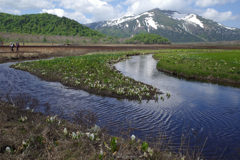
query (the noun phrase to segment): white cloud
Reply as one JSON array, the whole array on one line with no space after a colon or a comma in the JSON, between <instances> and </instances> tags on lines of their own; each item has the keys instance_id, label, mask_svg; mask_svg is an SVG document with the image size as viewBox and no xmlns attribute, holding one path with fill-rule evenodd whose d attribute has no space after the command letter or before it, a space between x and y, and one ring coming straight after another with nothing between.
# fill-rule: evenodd
<instances>
[{"instance_id":1,"label":"white cloud","mask_svg":"<svg viewBox=\"0 0 240 160\"><path fill-rule=\"evenodd\" d=\"M190 10L189 6L190 6L193 0L147 0L149 1L143 0L126 0L123 4L128 6L127 10L127 14L138 14L152 9L157 8L165 9L174 10L184 13L188 12Z\"/></svg>"},{"instance_id":2,"label":"white cloud","mask_svg":"<svg viewBox=\"0 0 240 160\"><path fill-rule=\"evenodd\" d=\"M83 0L21 0L1 0L0 11L12 14L24 14L26 10L32 10L37 9L38 13L40 9L44 12L57 15L61 17L64 16L75 20L81 23L87 23L99 21L104 20L108 20L121 17L125 15L139 14L152 9L157 8L173 10L177 11L181 13L194 13L217 21L236 20L240 17L238 15L234 15L231 11L219 13L217 10L210 8L206 9L201 7L220 5L228 3L238 1L236 0L146 0Z\"/></svg>"},{"instance_id":3,"label":"white cloud","mask_svg":"<svg viewBox=\"0 0 240 160\"><path fill-rule=\"evenodd\" d=\"M232 3L236 1L237 0L198 0L195 2L196 6L202 7L206 7L213 6L218 4L221 5L232 2Z\"/></svg>"},{"instance_id":4,"label":"white cloud","mask_svg":"<svg viewBox=\"0 0 240 160\"><path fill-rule=\"evenodd\" d=\"M5 9L7 8L2 9L4 8L0 8L0 12L2 12L12 14L20 14L21 12L20 10L12 9L7 9L9 8Z\"/></svg>"},{"instance_id":5,"label":"white cloud","mask_svg":"<svg viewBox=\"0 0 240 160\"><path fill-rule=\"evenodd\" d=\"M5 7L17 9L35 9L50 8L54 7L54 5L51 0L50 1L48 0L40 0L42 1L38 0L1 0L1 7Z\"/></svg>"},{"instance_id":6,"label":"white cloud","mask_svg":"<svg viewBox=\"0 0 240 160\"><path fill-rule=\"evenodd\" d=\"M90 18L89 20L85 15L80 12L67 12L62 9L58 9L56 8L54 9L44 9L39 13L47 13L56 15L60 17L64 17L62 16L78 21L84 23L90 23L92 22Z\"/></svg>"},{"instance_id":7,"label":"white cloud","mask_svg":"<svg viewBox=\"0 0 240 160\"><path fill-rule=\"evenodd\" d=\"M214 20L218 22L230 20L237 20L239 19L239 15L235 15L234 17L231 11L225 12L219 12L214 9L210 8L209 8L201 15L203 16L210 19Z\"/></svg>"}]
</instances>

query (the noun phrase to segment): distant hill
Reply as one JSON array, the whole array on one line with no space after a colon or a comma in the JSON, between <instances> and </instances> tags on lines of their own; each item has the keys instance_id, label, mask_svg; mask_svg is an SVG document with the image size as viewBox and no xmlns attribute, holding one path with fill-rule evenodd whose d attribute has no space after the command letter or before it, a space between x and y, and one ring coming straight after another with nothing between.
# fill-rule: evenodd
<instances>
[{"instance_id":1,"label":"distant hill","mask_svg":"<svg viewBox=\"0 0 240 160\"><path fill-rule=\"evenodd\" d=\"M34 34L45 35L52 35L71 36L69 35L77 36L75 35L90 37L90 36L105 37L105 35L82 25L75 21L64 17L61 18L55 15L53 15L46 13L38 14L20 15L22 16L8 14L0 12L0 32L11 33L9 32L18 33Z\"/></svg>"},{"instance_id":2,"label":"distant hill","mask_svg":"<svg viewBox=\"0 0 240 160\"><path fill-rule=\"evenodd\" d=\"M240 40L240 29L228 27L209 19L200 16L195 14L182 14L176 11L164 10L157 8L138 15L133 15L121 17L116 19L86 24L85 25L102 33L110 36L125 37L131 37L138 34L143 33L153 33L167 38L173 42L204 42L229 41Z\"/></svg>"},{"instance_id":3,"label":"distant hill","mask_svg":"<svg viewBox=\"0 0 240 160\"><path fill-rule=\"evenodd\" d=\"M132 38L125 41L125 43L130 44L142 43L147 44L172 44L170 43L172 42L167 39L156 34L145 33L141 33L141 34L136 35L132 37Z\"/></svg>"}]
</instances>

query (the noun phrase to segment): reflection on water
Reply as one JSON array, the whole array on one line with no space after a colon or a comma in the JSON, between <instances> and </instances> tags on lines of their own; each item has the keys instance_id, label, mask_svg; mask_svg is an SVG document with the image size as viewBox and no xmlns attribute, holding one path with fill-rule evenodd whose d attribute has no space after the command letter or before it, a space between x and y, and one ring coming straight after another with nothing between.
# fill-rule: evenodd
<instances>
[{"instance_id":1,"label":"reflection on water","mask_svg":"<svg viewBox=\"0 0 240 160\"><path fill-rule=\"evenodd\" d=\"M192 82L172 77L164 74L156 70L157 61L154 60L150 54L146 56L136 56L131 59L115 64L116 68L124 74L142 82L156 86L163 92L170 92L171 96L168 100L165 96L165 100L157 102L151 101L143 101L140 105L138 102L125 100L118 100L114 98L104 97L93 95L83 91L70 89L65 87L61 83L43 81L32 75L27 72L16 70L8 67L13 63L0 64L0 90L3 94L12 89L11 94L24 93L29 93L34 97L39 99L41 103L40 111L47 101L52 106L51 111L56 112L55 108L60 107L67 114L75 113L83 109L88 109L96 112L99 118L99 124L104 125L111 123L113 130L120 125L127 127L135 128L139 129L133 132L142 139L149 136L156 135L162 130L166 131L171 138L172 142L179 144L182 133L188 133L191 138L190 147L196 144L200 145L204 143L206 136L208 139L203 152L206 157L212 157L217 149L216 155L220 155L227 145L227 149L223 154L226 159L237 159L236 147L240 147L240 122L240 89L208 83Z\"/></svg>"},{"instance_id":2,"label":"reflection on water","mask_svg":"<svg viewBox=\"0 0 240 160\"><path fill-rule=\"evenodd\" d=\"M157 61L152 58L152 54L146 56L140 56L132 57L132 59L125 62L121 62L115 65L117 69L121 71L125 75L148 84L154 85L163 92L170 92L171 98L159 103L150 103L146 105L152 108L156 114L161 114L160 119L156 120L156 118L151 116L152 122L162 122L164 129L165 127L169 134L174 132L172 140L178 142L179 137L184 130L188 128L193 132L189 133L194 137L190 139L192 145L199 142L203 143L206 137L208 138L204 152L206 156L210 156L218 148L218 154L220 154L227 147L228 147L224 154L227 157L233 159L238 159L239 155L234 153L237 147L240 147L240 96L240 89L231 87L208 83L188 81L170 76L156 70Z\"/></svg>"}]
</instances>

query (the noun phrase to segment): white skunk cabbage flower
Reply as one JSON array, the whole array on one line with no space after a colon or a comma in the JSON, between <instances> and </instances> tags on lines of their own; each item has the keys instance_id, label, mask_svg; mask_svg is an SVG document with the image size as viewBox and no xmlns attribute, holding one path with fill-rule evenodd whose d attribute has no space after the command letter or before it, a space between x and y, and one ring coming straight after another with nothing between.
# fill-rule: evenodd
<instances>
[{"instance_id":1,"label":"white skunk cabbage flower","mask_svg":"<svg viewBox=\"0 0 240 160\"><path fill-rule=\"evenodd\" d=\"M149 146L147 150L148 151L151 157L152 157L154 152L153 153L153 148L152 150Z\"/></svg>"},{"instance_id":2,"label":"white skunk cabbage flower","mask_svg":"<svg viewBox=\"0 0 240 160\"><path fill-rule=\"evenodd\" d=\"M56 114L55 116L53 116L47 119L47 122L52 123L54 122L57 116Z\"/></svg>"},{"instance_id":3,"label":"white skunk cabbage flower","mask_svg":"<svg viewBox=\"0 0 240 160\"><path fill-rule=\"evenodd\" d=\"M94 134L91 134L90 137L90 138L93 142L94 138Z\"/></svg>"},{"instance_id":4,"label":"white skunk cabbage flower","mask_svg":"<svg viewBox=\"0 0 240 160\"><path fill-rule=\"evenodd\" d=\"M21 122L23 122L27 120L27 119L26 115L25 117L20 116L22 117L18 120Z\"/></svg>"},{"instance_id":5,"label":"white skunk cabbage flower","mask_svg":"<svg viewBox=\"0 0 240 160\"><path fill-rule=\"evenodd\" d=\"M76 133L74 132L72 132L72 137L73 139L77 139L78 138Z\"/></svg>"},{"instance_id":6,"label":"white skunk cabbage flower","mask_svg":"<svg viewBox=\"0 0 240 160\"><path fill-rule=\"evenodd\" d=\"M10 147L6 147L6 152L11 153L11 151Z\"/></svg>"},{"instance_id":7,"label":"white skunk cabbage flower","mask_svg":"<svg viewBox=\"0 0 240 160\"><path fill-rule=\"evenodd\" d=\"M87 137L90 137L90 133L88 132L86 133Z\"/></svg>"},{"instance_id":8,"label":"white skunk cabbage flower","mask_svg":"<svg viewBox=\"0 0 240 160\"><path fill-rule=\"evenodd\" d=\"M58 128L60 126L61 122L60 120L58 123Z\"/></svg>"},{"instance_id":9,"label":"white skunk cabbage flower","mask_svg":"<svg viewBox=\"0 0 240 160\"><path fill-rule=\"evenodd\" d=\"M76 133L78 138L82 136L84 134L80 131L77 131Z\"/></svg>"},{"instance_id":10,"label":"white skunk cabbage flower","mask_svg":"<svg viewBox=\"0 0 240 160\"><path fill-rule=\"evenodd\" d=\"M23 140L22 145L26 145L26 142L24 141Z\"/></svg>"},{"instance_id":11,"label":"white skunk cabbage flower","mask_svg":"<svg viewBox=\"0 0 240 160\"><path fill-rule=\"evenodd\" d=\"M103 150L101 148L100 153L101 157L103 154Z\"/></svg>"},{"instance_id":12,"label":"white skunk cabbage flower","mask_svg":"<svg viewBox=\"0 0 240 160\"><path fill-rule=\"evenodd\" d=\"M96 125L95 126L91 128L91 131L95 133L98 133L100 131L100 127Z\"/></svg>"},{"instance_id":13,"label":"white skunk cabbage flower","mask_svg":"<svg viewBox=\"0 0 240 160\"><path fill-rule=\"evenodd\" d=\"M66 136L68 133L67 129L65 127L64 129L64 135Z\"/></svg>"},{"instance_id":14,"label":"white skunk cabbage flower","mask_svg":"<svg viewBox=\"0 0 240 160\"><path fill-rule=\"evenodd\" d=\"M134 141L136 137L134 136L136 135L132 135L131 137L132 141Z\"/></svg>"},{"instance_id":15,"label":"white skunk cabbage flower","mask_svg":"<svg viewBox=\"0 0 240 160\"><path fill-rule=\"evenodd\" d=\"M53 122L54 121L53 117L50 117L50 122Z\"/></svg>"},{"instance_id":16,"label":"white skunk cabbage flower","mask_svg":"<svg viewBox=\"0 0 240 160\"><path fill-rule=\"evenodd\" d=\"M148 155L145 151L143 157L147 158L148 156Z\"/></svg>"},{"instance_id":17,"label":"white skunk cabbage flower","mask_svg":"<svg viewBox=\"0 0 240 160\"><path fill-rule=\"evenodd\" d=\"M184 155L181 159L182 160L186 159L185 158Z\"/></svg>"}]
</instances>

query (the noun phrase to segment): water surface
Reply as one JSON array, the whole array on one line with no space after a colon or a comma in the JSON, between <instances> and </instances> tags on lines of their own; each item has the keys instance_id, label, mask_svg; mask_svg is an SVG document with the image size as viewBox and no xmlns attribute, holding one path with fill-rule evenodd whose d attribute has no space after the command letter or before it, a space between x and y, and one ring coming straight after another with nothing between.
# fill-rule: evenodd
<instances>
[{"instance_id":1,"label":"water surface","mask_svg":"<svg viewBox=\"0 0 240 160\"><path fill-rule=\"evenodd\" d=\"M171 96L168 100L165 96L165 101L144 101L141 103L135 101L121 100L113 98L98 96L79 90L70 89L57 82L49 82L41 80L35 76L27 72L13 69L8 67L14 62L0 64L0 92L5 93L11 89L11 94L27 93L40 100L40 106L37 110L43 110L44 104L48 102L51 106L52 113L57 112L57 108L61 108L65 114L69 114L76 113L82 109L88 109L97 113L99 121L98 124L103 125L111 124L113 130L117 130L119 126L135 128L134 134L143 139L147 137L157 135L160 131L164 130L171 139L174 144L180 144L181 135L189 133L191 147L204 144L205 139L208 138L203 152L206 157L212 158L214 154L221 155L224 149L227 148L223 155L227 159L238 159L239 157L235 149L240 146L240 89L231 87L208 83L188 81L170 76L158 71L156 68L157 61L154 60L150 54L145 56L135 56L128 60L115 64L116 68L126 75L135 79L155 86L163 92L170 92Z\"/></svg>"}]
</instances>

